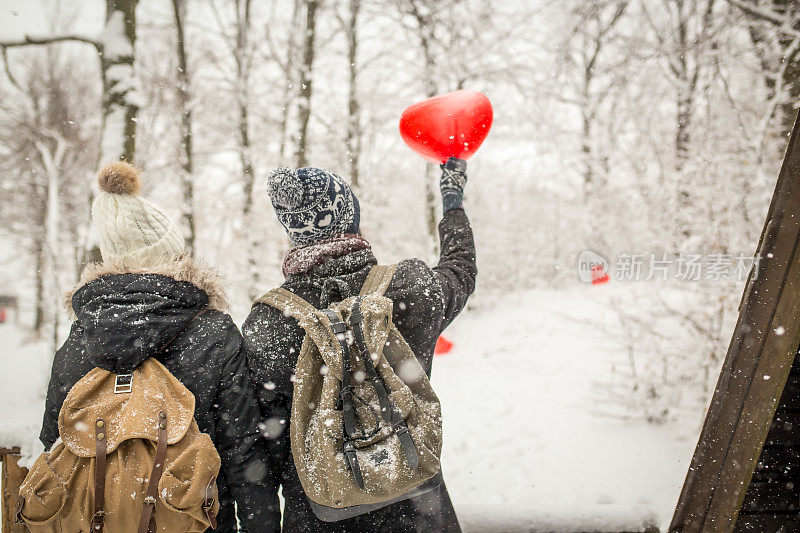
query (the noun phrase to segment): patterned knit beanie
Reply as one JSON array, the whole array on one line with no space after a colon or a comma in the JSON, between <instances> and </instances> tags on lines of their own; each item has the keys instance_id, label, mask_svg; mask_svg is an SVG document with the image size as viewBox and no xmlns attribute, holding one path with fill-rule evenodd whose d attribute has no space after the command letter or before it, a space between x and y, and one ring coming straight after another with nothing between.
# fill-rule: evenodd
<instances>
[{"instance_id":1,"label":"patterned knit beanie","mask_svg":"<svg viewBox=\"0 0 800 533\"><path fill-rule=\"evenodd\" d=\"M102 168L98 174L98 183L100 190L92 206L92 217L98 231L102 257L105 262L119 263L130 268L147 268L162 262L174 259L184 253L184 241L180 231L160 209L139 195L141 185L137 169L126 162L114 162Z\"/></svg>"},{"instance_id":2,"label":"patterned knit beanie","mask_svg":"<svg viewBox=\"0 0 800 533\"><path fill-rule=\"evenodd\" d=\"M345 234L358 234L360 219L360 209L359 202L346 182L333 173L310 167L294 170L283 168L277 169L268 178L268 193L279 220L286 230L293 245L303 246Z\"/></svg>"}]
</instances>

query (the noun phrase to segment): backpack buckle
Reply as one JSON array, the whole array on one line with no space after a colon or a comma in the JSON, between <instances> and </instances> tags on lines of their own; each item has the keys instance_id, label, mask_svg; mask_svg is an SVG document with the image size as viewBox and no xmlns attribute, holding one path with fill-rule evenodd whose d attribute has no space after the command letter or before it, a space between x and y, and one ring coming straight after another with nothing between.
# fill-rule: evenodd
<instances>
[{"instance_id":1,"label":"backpack buckle","mask_svg":"<svg viewBox=\"0 0 800 533\"><path fill-rule=\"evenodd\" d=\"M205 489L204 500L201 507L206 517L210 524L212 529L216 529L217 525L216 515L213 511L213 507L216 502L214 494L214 484L217 477L213 477L209 482Z\"/></svg>"},{"instance_id":2,"label":"backpack buckle","mask_svg":"<svg viewBox=\"0 0 800 533\"><path fill-rule=\"evenodd\" d=\"M334 333L338 335L345 334L346 334L347 330L346 326L342 322L338 321L331 321L331 328Z\"/></svg>"},{"instance_id":3,"label":"backpack buckle","mask_svg":"<svg viewBox=\"0 0 800 533\"><path fill-rule=\"evenodd\" d=\"M132 374L118 374L115 379L114 392L116 394L128 393L132 392Z\"/></svg>"}]
</instances>

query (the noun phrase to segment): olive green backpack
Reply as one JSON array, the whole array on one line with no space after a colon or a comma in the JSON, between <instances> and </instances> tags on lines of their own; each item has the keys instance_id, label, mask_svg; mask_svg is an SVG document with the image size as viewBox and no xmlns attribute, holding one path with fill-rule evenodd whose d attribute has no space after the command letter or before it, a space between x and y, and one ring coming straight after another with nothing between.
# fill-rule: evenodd
<instances>
[{"instance_id":1,"label":"olive green backpack","mask_svg":"<svg viewBox=\"0 0 800 533\"><path fill-rule=\"evenodd\" d=\"M274 289L257 300L270 305L295 318L306 333L296 367L290 426L291 450L301 484L316 516L325 521L336 521L362 514L434 489L441 483L440 462L442 428L440 403L415 355L392 321L393 302L384 295L397 268L393 266L373 266L359 295L319 310L286 289Z\"/></svg>"}]
</instances>

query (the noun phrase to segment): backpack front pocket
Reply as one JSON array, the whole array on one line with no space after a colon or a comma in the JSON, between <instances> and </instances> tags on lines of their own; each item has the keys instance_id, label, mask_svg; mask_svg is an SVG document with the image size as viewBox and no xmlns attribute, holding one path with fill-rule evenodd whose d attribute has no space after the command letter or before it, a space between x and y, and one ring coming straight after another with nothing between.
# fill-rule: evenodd
<instances>
[{"instance_id":1,"label":"backpack front pocket","mask_svg":"<svg viewBox=\"0 0 800 533\"><path fill-rule=\"evenodd\" d=\"M20 489L20 495L24 500L21 510L21 515L32 532L55 532L59 530L56 519L61 512L65 504L67 496L67 485L55 472L47 461L49 454L45 453L40 455L26 477Z\"/></svg>"},{"instance_id":2,"label":"backpack front pocket","mask_svg":"<svg viewBox=\"0 0 800 533\"><path fill-rule=\"evenodd\" d=\"M167 466L159 483L159 495L166 506L177 513L181 522L183 532L202 532L212 525L212 521L219 509L217 490L215 480L220 468L220 459L209 436L198 432L196 439L171 462Z\"/></svg>"}]
</instances>

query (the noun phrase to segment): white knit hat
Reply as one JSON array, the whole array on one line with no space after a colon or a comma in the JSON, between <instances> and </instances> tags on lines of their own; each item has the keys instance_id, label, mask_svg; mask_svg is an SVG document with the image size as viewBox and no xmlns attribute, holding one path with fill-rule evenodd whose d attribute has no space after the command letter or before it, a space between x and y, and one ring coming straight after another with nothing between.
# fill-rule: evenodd
<instances>
[{"instance_id":1,"label":"white knit hat","mask_svg":"<svg viewBox=\"0 0 800 533\"><path fill-rule=\"evenodd\" d=\"M127 162L114 162L103 167L98 174L98 183L100 190L92 206L92 216L98 232L102 257L105 262L115 262L131 268L142 268L151 267L161 262L172 260L184 253L184 241L180 231L162 210L139 195L141 185L137 169Z\"/></svg>"}]
</instances>

